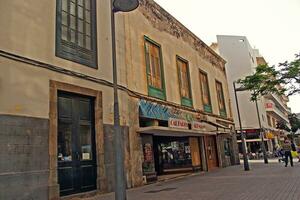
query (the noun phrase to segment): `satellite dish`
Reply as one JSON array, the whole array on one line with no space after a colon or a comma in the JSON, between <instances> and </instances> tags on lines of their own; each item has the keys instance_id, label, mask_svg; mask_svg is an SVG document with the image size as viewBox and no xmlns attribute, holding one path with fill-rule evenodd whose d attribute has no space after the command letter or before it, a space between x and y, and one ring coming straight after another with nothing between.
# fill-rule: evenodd
<instances>
[{"instance_id":1,"label":"satellite dish","mask_svg":"<svg viewBox=\"0 0 300 200\"><path fill-rule=\"evenodd\" d=\"M136 9L139 5L139 1L137 0L114 0L113 3L113 11L116 12L120 11L123 12L129 12Z\"/></svg>"}]
</instances>

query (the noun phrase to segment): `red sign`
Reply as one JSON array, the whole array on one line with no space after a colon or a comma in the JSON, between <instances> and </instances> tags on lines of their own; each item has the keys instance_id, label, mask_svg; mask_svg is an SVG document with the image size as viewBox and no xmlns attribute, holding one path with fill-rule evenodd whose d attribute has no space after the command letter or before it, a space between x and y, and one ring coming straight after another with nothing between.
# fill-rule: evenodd
<instances>
[{"instance_id":1,"label":"red sign","mask_svg":"<svg viewBox=\"0 0 300 200\"><path fill-rule=\"evenodd\" d=\"M267 108L273 108L273 104L271 103L266 103L265 106Z\"/></svg>"},{"instance_id":2,"label":"red sign","mask_svg":"<svg viewBox=\"0 0 300 200\"><path fill-rule=\"evenodd\" d=\"M189 128L188 126L188 122L186 120L178 119L169 118L168 125L169 123L169 127L174 128L188 129Z\"/></svg>"},{"instance_id":3,"label":"red sign","mask_svg":"<svg viewBox=\"0 0 300 200\"><path fill-rule=\"evenodd\" d=\"M205 126L204 123L193 121L192 124L192 129L195 130L205 130Z\"/></svg>"}]
</instances>

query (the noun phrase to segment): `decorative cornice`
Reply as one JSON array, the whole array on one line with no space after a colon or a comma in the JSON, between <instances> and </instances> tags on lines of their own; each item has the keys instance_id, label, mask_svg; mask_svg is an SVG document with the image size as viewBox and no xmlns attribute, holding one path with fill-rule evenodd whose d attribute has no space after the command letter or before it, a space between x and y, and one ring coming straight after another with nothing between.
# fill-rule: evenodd
<instances>
[{"instance_id":1,"label":"decorative cornice","mask_svg":"<svg viewBox=\"0 0 300 200\"><path fill-rule=\"evenodd\" d=\"M140 2L139 10L145 17L153 26L155 28L161 31L166 32L175 37L182 40L187 43L196 51L197 51L202 58L221 70L225 73L225 65L226 61L220 56L215 52L207 45L193 33L182 24L170 14L156 3L152 0L139 0Z\"/></svg>"}]
</instances>

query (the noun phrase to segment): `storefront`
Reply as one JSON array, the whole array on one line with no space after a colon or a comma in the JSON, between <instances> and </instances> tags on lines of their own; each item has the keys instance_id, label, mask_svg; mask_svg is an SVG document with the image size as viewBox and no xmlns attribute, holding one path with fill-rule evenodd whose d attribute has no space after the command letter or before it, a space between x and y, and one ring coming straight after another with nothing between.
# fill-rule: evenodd
<instances>
[{"instance_id":1,"label":"storefront","mask_svg":"<svg viewBox=\"0 0 300 200\"><path fill-rule=\"evenodd\" d=\"M247 151L249 154L249 158L252 159L257 159L261 157L262 155L261 141L261 136L259 130L260 129L247 129L249 130L245 130L246 143ZM269 139L264 137L264 140L266 151L272 151L272 145L269 144L273 142ZM238 132L237 137L238 141L239 153L242 154L242 148L241 137L239 133Z\"/></svg>"},{"instance_id":2,"label":"storefront","mask_svg":"<svg viewBox=\"0 0 300 200\"><path fill-rule=\"evenodd\" d=\"M139 131L141 135L143 147L144 160L143 165L143 173L146 178L148 182L152 180L156 180L157 176L169 174L191 172L202 170L206 170L206 166L205 155L204 137L200 134L193 131L167 128L168 127L149 127L145 128L141 128Z\"/></svg>"},{"instance_id":3,"label":"storefront","mask_svg":"<svg viewBox=\"0 0 300 200\"><path fill-rule=\"evenodd\" d=\"M224 129L222 125L212 122L197 119L192 113L176 111L178 112L169 112L173 108L147 102L143 102L143 107L140 106L140 127L138 131L141 137L143 148L144 161L142 166L144 178L147 182L156 180L158 176L167 174L182 173L197 171L205 171L212 170L219 167L223 167L234 164L233 143L229 136L229 133L223 134L218 128L222 127ZM228 153L224 152L226 147ZM226 160L227 156L229 161Z\"/></svg>"},{"instance_id":4,"label":"storefront","mask_svg":"<svg viewBox=\"0 0 300 200\"><path fill-rule=\"evenodd\" d=\"M188 137L171 137L155 136L154 138L153 136L154 144L154 151L155 165L155 169L158 174L158 175L172 173L180 171L191 171L192 169L192 159L191 150Z\"/></svg>"}]
</instances>

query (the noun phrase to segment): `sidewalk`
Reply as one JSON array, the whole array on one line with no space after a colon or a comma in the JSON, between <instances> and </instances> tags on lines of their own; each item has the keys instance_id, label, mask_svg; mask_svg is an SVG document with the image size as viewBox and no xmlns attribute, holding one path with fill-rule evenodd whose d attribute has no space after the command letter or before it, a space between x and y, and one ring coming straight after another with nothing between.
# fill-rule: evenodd
<instances>
[{"instance_id":1,"label":"sidewalk","mask_svg":"<svg viewBox=\"0 0 300 200\"><path fill-rule=\"evenodd\" d=\"M211 172L192 175L177 179L145 186L138 188L131 189L127 191L128 200L211 200L300 200L300 163L296 162L294 164L294 168L289 166L286 168L283 163L279 163L274 160L270 160L270 164L263 164L263 161L254 163L250 162L251 171L247 172L243 171L243 165L235 166L221 169ZM87 198L86 200L113 200L115 194L111 193L91 198Z\"/></svg>"}]
</instances>

